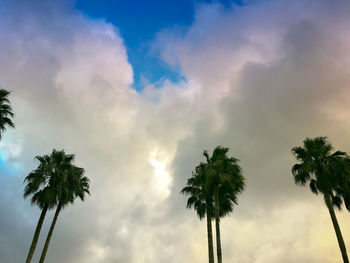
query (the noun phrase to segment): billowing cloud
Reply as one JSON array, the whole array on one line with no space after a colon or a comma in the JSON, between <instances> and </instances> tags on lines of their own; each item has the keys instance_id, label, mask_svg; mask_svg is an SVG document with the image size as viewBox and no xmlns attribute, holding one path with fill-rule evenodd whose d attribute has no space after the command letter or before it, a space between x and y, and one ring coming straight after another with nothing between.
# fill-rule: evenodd
<instances>
[{"instance_id":1,"label":"billowing cloud","mask_svg":"<svg viewBox=\"0 0 350 263\"><path fill-rule=\"evenodd\" d=\"M299 145L306 136L328 135L336 148L349 151L350 115L349 103L350 95L349 38L345 33L350 24L348 16L350 4L327 1L266 2L227 9L218 4L198 5L193 25L185 28L170 28L158 33L153 46L165 61L182 73L186 79L176 84L168 80L148 85L141 93L132 89L133 73L123 41L116 27L102 20L93 20L76 11L70 2L37 1L32 5L25 5L23 1L7 1L0 9L0 86L13 91L11 97L16 115L16 129L8 131L0 145L2 162L0 181L5 190L0 193L0 262L22 262L26 255L40 211L22 199L23 177L35 167L33 156L50 152L54 148L77 154L76 163L86 169L86 174L91 180L92 195L83 203L79 201L64 210L59 218L47 256L48 262L203 262L207 259L205 223L198 220L192 211L185 210L185 197L178 195L196 164L202 160L201 152L205 149L211 150L218 144L230 147L232 155L240 159L247 182L247 189L239 199L240 205L231 216L222 221L222 240L224 260L228 262L254 263L295 262L339 262L340 255L329 217L321 199L294 185L290 172L293 161L290 150L294 146ZM339 219L345 239L350 235L347 213L341 213ZM39 256L52 215L52 211L47 217L35 258Z\"/></svg>"}]
</instances>

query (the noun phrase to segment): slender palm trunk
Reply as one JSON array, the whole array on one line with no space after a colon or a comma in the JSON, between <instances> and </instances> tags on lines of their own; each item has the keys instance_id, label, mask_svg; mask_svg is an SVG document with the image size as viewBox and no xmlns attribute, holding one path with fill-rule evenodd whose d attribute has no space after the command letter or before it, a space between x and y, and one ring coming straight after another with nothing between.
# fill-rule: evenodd
<instances>
[{"instance_id":1,"label":"slender palm trunk","mask_svg":"<svg viewBox=\"0 0 350 263\"><path fill-rule=\"evenodd\" d=\"M325 194L324 196L326 204L330 214L335 232L337 237L338 242L341 252L343 260L344 263L349 263L349 262L344 241L342 235L337 219L332 205L331 200L329 195Z\"/></svg>"},{"instance_id":2,"label":"slender palm trunk","mask_svg":"<svg viewBox=\"0 0 350 263\"><path fill-rule=\"evenodd\" d=\"M219 188L215 187L215 193L214 197L215 201L215 215L216 231L216 235L217 251L217 255L218 263L222 263L222 254L221 249L220 232L220 227L219 206L219 196L218 189Z\"/></svg>"},{"instance_id":3,"label":"slender palm trunk","mask_svg":"<svg viewBox=\"0 0 350 263\"><path fill-rule=\"evenodd\" d=\"M209 263L214 263L214 259L213 244L212 228L211 219L211 212L209 207L208 206L208 202L206 202L207 204L206 214L207 220L207 227L208 245L208 249Z\"/></svg>"},{"instance_id":4,"label":"slender palm trunk","mask_svg":"<svg viewBox=\"0 0 350 263\"><path fill-rule=\"evenodd\" d=\"M49 206L45 205L42 210L39 220L36 227L32 242L27 256L26 263L30 263L32 258L34 254L34 253L40 233L43 223L48 207Z\"/></svg>"},{"instance_id":5,"label":"slender palm trunk","mask_svg":"<svg viewBox=\"0 0 350 263\"><path fill-rule=\"evenodd\" d=\"M56 210L52 223L47 236L43 250L40 258L39 263L43 263L45 259L45 258L48 248L51 238L56 222L61 209L62 205L63 204L59 203Z\"/></svg>"}]
</instances>

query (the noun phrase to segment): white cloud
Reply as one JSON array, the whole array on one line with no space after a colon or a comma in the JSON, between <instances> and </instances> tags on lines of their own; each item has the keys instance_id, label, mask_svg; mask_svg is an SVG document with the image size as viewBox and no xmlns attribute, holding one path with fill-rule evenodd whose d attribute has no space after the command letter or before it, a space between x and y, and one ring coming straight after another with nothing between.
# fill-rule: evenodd
<instances>
[{"instance_id":1,"label":"white cloud","mask_svg":"<svg viewBox=\"0 0 350 263\"><path fill-rule=\"evenodd\" d=\"M185 210L185 199L179 193L194 167L202 159L201 152L220 144L230 147L232 154L240 159L247 182L247 187L233 216L223 220L222 227L224 260L228 262L331 262L341 259L328 214L320 199L293 185L290 170L293 161L289 148L300 144L306 136L327 135L338 149L349 150L350 145L346 139L350 134L348 99L350 79L348 54L350 41L343 33L350 22L347 15L348 4L325 1L295 1L281 4L276 1L227 9L217 4L198 5L194 24L179 31L171 28L159 33L154 45L166 62L179 69L186 79L178 84L168 80L147 86L141 94L132 89L133 73L123 41L115 27L101 20L91 20L74 11L70 5L45 1L28 6L18 1L0 7L12 14L0 17L0 85L13 91L11 97L16 115L16 129L6 132L0 148L3 156L21 166L14 177L0 176L1 184L7 186L0 199L1 218L0 231L0 262L23 262L40 211L29 206L29 201L22 200L23 178L34 166L33 157L56 148L77 154L77 164L85 168L91 181L92 194L84 203L78 202L61 212L47 258L51 262L202 262L207 259L205 222L200 222L192 211ZM339 220L346 240L350 233L344 212ZM42 239L51 219L51 213L44 228ZM43 246L39 243L37 255ZM48 13L39 12L44 7Z\"/></svg>"}]
</instances>

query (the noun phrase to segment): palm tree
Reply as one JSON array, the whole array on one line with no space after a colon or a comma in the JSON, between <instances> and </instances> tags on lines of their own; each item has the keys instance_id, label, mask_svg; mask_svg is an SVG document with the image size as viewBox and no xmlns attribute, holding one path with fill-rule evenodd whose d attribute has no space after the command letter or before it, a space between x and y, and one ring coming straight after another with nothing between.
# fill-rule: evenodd
<instances>
[{"instance_id":1,"label":"palm tree","mask_svg":"<svg viewBox=\"0 0 350 263\"><path fill-rule=\"evenodd\" d=\"M343 182L343 176L346 171L344 169L344 165L348 157L346 153L338 151L333 152L333 146L328 142L326 137L317 137L313 139L307 138L303 142L303 147L293 147L292 152L299 163L295 164L292 169L295 184L304 186L308 183L311 190L314 194L322 193L325 203L329 211L340 249L344 263L349 263L345 245L337 219L333 207L334 206L341 208L342 200L346 196L342 196L339 185Z\"/></svg>"},{"instance_id":2,"label":"palm tree","mask_svg":"<svg viewBox=\"0 0 350 263\"><path fill-rule=\"evenodd\" d=\"M207 168L205 163L200 163L192 174L192 177L189 178L185 187L181 191L181 193L190 196L187 201L187 208L194 208L200 220L206 216L207 220L207 227L208 247L208 251L209 263L214 263L213 242L211 221L214 213L213 214L214 207L213 209L212 195L209 190L210 185L208 180L209 178L206 172Z\"/></svg>"},{"instance_id":3,"label":"palm tree","mask_svg":"<svg viewBox=\"0 0 350 263\"><path fill-rule=\"evenodd\" d=\"M55 172L51 178L49 184L54 188L57 205L56 211L50 228L48 233L42 253L40 258L39 263L44 263L45 258L52 235L55 226L57 221L58 216L61 210L70 203L74 203L75 198L79 197L83 201L85 197L85 193L90 194L89 189L89 179L84 176L84 169L76 166L71 163L74 161L74 155L66 155L64 151L55 151L54 149L52 156L54 160L55 166Z\"/></svg>"},{"instance_id":4,"label":"palm tree","mask_svg":"<svg viewBox=\"0 0 350 263\"><path fill-rule=\"evenodd\" d=\"M27 256L26 263L31 262L37 243L43 223L47 210L53 208L56 202L54 193L52 188L47 185L47 180L50 176L50 156L46 155L42 156L36 156L35 160L39 161L38 167L34 170L25 178L24 182L28 182L24 190L24 198L28 197L28 196L32 194L31 203L39 206L42 211L39 220L37 224L32 242Z\"/></svg>"},{"instance_id":5,"label":"palm tree","mask_svg":"<svg viewBox=\"0 0 350 263\"><path fill-rule=\"evenodd\" d=\"M2 133L6 131L7 126L14 128L15 126L12 120L12 119L14 116L10 102L8 98L10 92L4 89L0 89L0 140L2 137Z\"/></svg>"},{"instance_id":6,"label":"palm tree","mask_svg":"<svg viewBox=\"0 0 350 263\"><path fill-rule=\"evenodd\" d=\"M237 195L243 191L245 186L244 179L241 168L238 164L238 159L227 156L229 149L218 145L214 150L211 158L206 150L203 154L206 158L207 162L207 173L210 178L211 187L214 194L216 235L217 249L217 255L218 263L222 263L221 237L220 236L220 218L232 212L234 204L238 205L237 199Z\"/></svg>"}]
</instances>

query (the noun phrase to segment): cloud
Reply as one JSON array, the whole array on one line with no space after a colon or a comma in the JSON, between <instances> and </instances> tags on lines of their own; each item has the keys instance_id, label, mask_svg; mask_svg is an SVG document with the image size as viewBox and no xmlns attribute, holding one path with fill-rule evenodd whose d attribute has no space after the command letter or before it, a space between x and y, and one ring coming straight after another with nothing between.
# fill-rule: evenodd
<instances>
[{"instance_id":1,"label":"cloud","mask_svg":"<svg viewBox=\"0 0 350 263\"><path fill-rule=\"evenodd\" d=\"M11 97L16 115L16 129L6 133L0 147L5 172L0 175L1 185L6 186L0 197L0 262L22 262L27 252L40 211L22 199L23 178L36 164L32 162L35 155L47 153L55 148L76 154L76 163L86 169L86 174L91 180L92 194L83 204L79 201L63 210L59 218L47 256L49 262L202 262L207 259L205 222L200 222L193 212L185 209L185 199L179 193L196 164L203 159L201 154L204 149L212 150L218 144L230 147L232 155L239 158L247 181L247 188L239 200L240 204L231 216L222 220L223 250L224 260L228 262L333 262L341 258L327 211L320 198L294 185L290 171L294 161L290 151L291 147L299 145L306 136L327 135L337 149L348 151L350 146L346 139L349 135L349 58L350 39L344 33L350 22L347 15L349 4L326 1L296 1L285 3L270 1L238 7L225 8L218 4L198 5L194 23L186 28L169 28L159 33L153 46L168 64L179 70L185 79L178 83L166 80L148 85L140 94L132 89L133 71L127 57L126 47L115 26L101 20L93 20L74 10L72 2L37 1L32 5L25 5L23 1L7 1L0 9L0 73L0 86L12 90ZM47 216L35 257L39 256L53 212ZM344 213L339 217L345 240L350 233L350 225L345 222L348 214Z\"/></svg>"},{"instance_id":2,"label":"cloud","mask_svg":"<svg viewBox=\"0 0 350 263\"><path fill-rule=\"evenodd\" d=\"M203 149L212 149L219 144L229 146L232 154L240 159L247 181L247 188L240 199L240 205L232 218L226 220L233 225L244 225L244 222L252 220L260 226L269 225L273 226L268 232L268 238L279 233L277 225L281 225L278 219L270 223L268 219L275 210L284 215L288 213L283 208L295 209L294 213L307 210L301 209L302 203L314 199L307 189L303 190L294 186L290 170L294 161L290 151L292 147L300 145L305 136L328 135L336 148L348 151L349 145L346 139L349 134L349 108L343 103L349 99L349 73L345 66L349 62L345 55L350 43L343 35L344 23L350 23L343 12L349 8L348 4L331 8L331 13L325 14L330 2L311 2L308 8L300 2L280 5L275 2L268 2L265 6L237 7L230 11L222 10L221 6L205 6L204 10L198 10L197 21L182 35L175 38L171 34L169 47L163 43L168 32L161 33L157 44L164 47L161 53L168 62L174 63L190 76L198 81L204 99L199 102L209 113L197 120L193 133L179 141L174 163L174 178L175 195L185 183L188 176L198 162ZM274 251L264 247L267 240L263 241L265 235L261 229L251 230L246 229L245 235L252 231L259 245L255 248L250 247L249 252L244 250L247 245L237 245L237 255L226 254L226 259L230 262L279 262L287 253L289 241L298 244L298 250L293 251L293 258L306 262L318 262L321 256L323 262L332 262L332 257L325 261L327 253L317 252L311 243L302 245L302 240L292 233L296 226L287 223L283 232L293 236L290 241L285 235L276 243L281 251ZM227 237L225 242L228 249L232 247L235 231L231 237ZM336 242L328 236L324 243L336 249ZM305 232L312 226L305 218ZM181 201L175 205L177 211L181 211ZM276 15L267 10L273 10L285 16ZM203 19L211 22L209 29ZM318 203L318 209L324 209L322 203ZM241 216L240 220L234 221L234 216ZM339 253L334 253L334 257L340 257ZM348 228L343 220L343 228ZM307 249L301 250L304 245ZM207 12L208 7L212 13ZM263 215L260 219L258 213Z\"/></svg>"}]
</instances>

